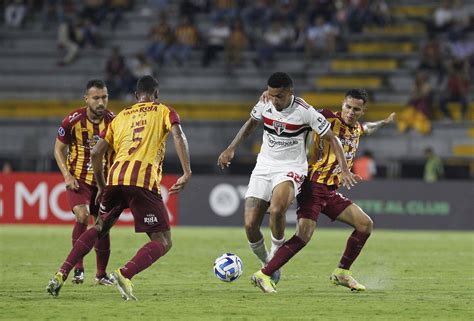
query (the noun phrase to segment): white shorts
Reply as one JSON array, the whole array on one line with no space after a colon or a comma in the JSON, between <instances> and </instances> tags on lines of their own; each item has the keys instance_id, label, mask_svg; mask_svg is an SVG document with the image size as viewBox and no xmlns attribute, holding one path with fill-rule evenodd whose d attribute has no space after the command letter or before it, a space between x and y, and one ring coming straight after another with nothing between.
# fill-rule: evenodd
<instances>
[{"instance_id":1,"label":"white shorts","mask_svg":"<svg viewBox=\"0 0 474 321\"><path fill-rule=\"evenodd\" d=\"M259 166L257 165L252 172L245 197L246 198L253 197L270 202L274 188L279 184L285 181L292 181L294 185L295 197L299 194L302 184L307 173L307 171L295 170L295 168L287 168L281 167L276 170L270 166Z\"/></svg>"}]
</instances>

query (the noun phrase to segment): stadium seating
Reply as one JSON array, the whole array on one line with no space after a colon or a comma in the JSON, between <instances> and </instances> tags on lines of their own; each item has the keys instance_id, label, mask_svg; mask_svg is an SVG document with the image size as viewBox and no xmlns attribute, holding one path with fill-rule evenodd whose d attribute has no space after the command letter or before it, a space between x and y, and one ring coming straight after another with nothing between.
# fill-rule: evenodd
<instances>
[{"instance_id":1,"label":"stadium seating","mask_svg":"<svg viewBox=\"0 0 474 321\"><path fill-rule=\"evenodd\" d=\"M252 62L256 55L255 51L244 51L242 68L229 70L221 57L208 68L201 67L202 52L198 50L193 52L185 68L172 64L157 68L156 72L160 81L161 99L176 108L186 123L192 142L199 152L198 157L211 158L230 140L263 90L269 74L277 70L287 71L294 77L296 93L318 108L339 108L345 90L354 87L365 87L369 90L371 99L365 120L376 120L405 107L413 80L413 74L419 62L419 45L426 36L426 29L420 21L431 13L437 1L401 0L390 8L395 21L383 27L369 27L359 34L352 34L347 39L346 50L316 58L309 63L303 61L301 52L278 52L272 65L257 68ZM36 132L30 130L10 132L10 126L3 126L0 133L1 157L23 152L32 146L43 154L51 156L56 122L74 108L82 105L81 98L85 82L92 77L103 78L106 59L113 45L119 45L123 54L128 57L147 46L146 35L155 18L149 15L144 15L140 9L145 1L138 1L135 10L125 14L124 24L114 31L104 29L105 47L101 49L84 48L75 63L65 66L57 66L58 56L55 30L42 30L39 21L34 21L26 30L2 29L0 39L0 122L17 121L21 126L24 118L38 126ZM471 103L469 112L463 123L439 124L430 137L421 137L413 132L407 136L399 135L393 128L370 140L370 146L362 145L389 159L398 155L412 155L420 158L424 146L431 145L444 157L472 157L472 122L474 118L474 104ZM209 147L194 137L217 137L219 142ZM114 101L110 103L111 109L117 111L132 101L131 95L128 101ZM208 15L198 14L196 18L200 28L204 29L209 23ZM243 157L252 156L253 141L244 147ZM453 110L454 117L459 119L459 105L452 104L448 107ZM446 133L454 133L457 144L443 138ZM171 19L176 19L176 4L171 4ZM55 119L45 123L37 119ZM419 144L421 148L415 148L410 144ZM222 122L224 126L218 126L216 121ZM205 127L212 123L211 129Z\"/></svg>"}]
</instances>

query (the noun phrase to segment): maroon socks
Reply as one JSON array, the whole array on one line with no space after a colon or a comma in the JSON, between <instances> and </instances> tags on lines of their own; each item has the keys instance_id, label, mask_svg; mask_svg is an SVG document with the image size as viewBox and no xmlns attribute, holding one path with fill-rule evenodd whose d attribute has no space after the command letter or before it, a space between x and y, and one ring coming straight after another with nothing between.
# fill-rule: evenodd
<instances>
[{"instance_id":1,"label":"maroon socks","mask_svg":"<svg viewBox=\"0 0 474 321\"><path fill-rule=\"evenodd\" d=\"M106 268L109 260L110 254L110 235L108 234L103 237L95 242L96 259L97 265L97 270L96 277L102 277L106 275ZM72 243L73 247L82 234L87 231L87 225L79 222L75 222L73 229L72 236ZM83 261L83 257L80 257L74 267L83 271L84 270Z\"/></svg>"},{"instance_id":2,"label":"maroon socks","mask_svg":"<svg viewBox=\"0 0 474 321\"><path fill-rule=\"evenodd\" d=\"M270 276L284 265L306 245L298 236L295 235L282 245L277 251L274 256L261 271L266 275ZM357 258L370 235L369 233L360 232L355 230L348 239L345 251L338 266L340 268L349 270L352 264Z\"/></svg>"},{"instance_id":3,"label":"maroon socks","mask_svg":"<svg viewBox=\"0 0 474 321\"><path fill-rule=\"evenodd\" d=\"M72 243L73 247L74 245L77 240L87 229L87 224L84 224L76 221L73 228L72 235ZM84 268L83 265L83 261L81 258L75 265L76 268L82 270L83 272Z\"/></svg>"},{"instance_id":4,"label":"maroon socks","mask_svg":"<svg viewBox=\"0 0 474 321\"><path fill-rule=\"evenodd\" d=\"M346 248L338 266L340 268L344 269L349 270L351 266L358 256L370 235L370 234L354 230L354 231L349 238L347 242Z\"/></svg>"},{"instance_id":5,"label":"maroon socks","mask_svg":"<svg viewBox=\"0 0 474 321\"><path fill-rule=\"evenodd\" d=\"M298 252L306 245L301 238L295 235L284 243L276 252L274 256L262 270L263 273L269 276L271 276L274 272L280 268L285 264Z\"/></svg>"},{"instance_id":6,"label":"maroon socks","mask_svg":"<svg viewBox=\"0 0 474 321\"><path fill-rule=\"evenodd\" d=\"M109 260L110 254L110 235L108 232L106 235L99 239L95 242L95 247L97 268L96 277L100 279L106 275L106 268Z\"/></svg>"},{"instance_id":7,"label":"maroon socks","mask_svg":"<svg viewBox=\"0 0 474 321\"><path fill-rule=\"evenodd\" d=\"M81 260L86 254L90 252L98 238L98 231L94 228L90 228L79 237L74 244L74 245L66 260L58 271L63 274L63 278L66 279L69 273L79 260Z\"/></svg>"},{"instance_id":8,"label":"maroon socks","mask_svg":"<svg viewBox=\"0 0 474 321\"><path fill-rule=\"evenodd\" d=\"M132 277L145 269L153 264L157 260L164 255L166 251L164 246L159 240L155 240L149 242L143 246L129 262L122 268L120 270L123 276L129 279L132 279Z\"/></svg>"}]
</instances>

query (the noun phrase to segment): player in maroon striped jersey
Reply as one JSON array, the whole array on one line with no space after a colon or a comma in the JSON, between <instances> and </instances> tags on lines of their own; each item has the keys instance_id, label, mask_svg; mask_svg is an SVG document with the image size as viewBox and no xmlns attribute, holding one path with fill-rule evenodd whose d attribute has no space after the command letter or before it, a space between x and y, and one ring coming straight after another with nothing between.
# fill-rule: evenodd
<instances>
[{"instance_id":1,"label":"player in maroon striped jersey","mask_svg":"<svg viewBox=\"0 0 474 321\"><path fill-rule=\"evenodd\" d=\"M91 163L90 152L99 139L100 133L106 128L115 115L107 109L108 97L107 89L103 81L95 79L87 83L84 98L86 105L72 112L63 120L58 132L54 150L54 155L65 182L69 204L76 218L72 234L72 245L86 231L90 214L97 218L98 208L95 204L97 189ZM98 241L95 245L97 264L96 283L103 285L112 285L106 273L106 268L110 254L110 240L108 235ZM76 265L72 282L77 284L84 283L84 268L83 263L81 259Z\"/></svg>"},{"instance_id":2,"label":"player in maroon striped jersey","mask_svg":"<svg viewBox=\"0 0 474 321\"><path fill-rule=\"evenodd\" d=\"M130 208L135 221L135 233L146 233L150 240L139 249L134 257L122 267L115 270L110 276L124 300L137 299L133 292L132 278L149 267L168 252L172 246L169 216L161 195L160 185L167 138L170 132L184 173L169 190L169 195L179 193L188 182L192 176L189 158L189 150L186 138L180 124L180 118L176 111L158 101L159 86L157 80L151 76L144 76L138 80L135 95L138 102L122 110L111 122L91 152L92 165L97 182L98 189L96 203L100 203L99 216L94 226L82 234L59 269L45 288L49 294L56 297L75 264L92 250L96 241L104 238L119 218L124 209ZM116 152L106 183L103 168L104 155L111 150Z\"/></svg>"},{"instance_id":3,"label":"player in maroon striped jersey","mask_svg":"<svg viewBox=\"0 0 474 321\"><path fill-rule=\"evenodd\" d=\"M354 230L347 242L346 248L338 266L330 277L332 283L347 287L354 291L364 291L365 287L354 279L350 270L351 265L355 261L372 231L373 223L369 216L359 207L341 194L336 191L341 184L341 170L336 162L336 156L333 148L314 134L315 141L313 145L314 154L311 158L310 163L308 177L303 184L301 192L298 196L298 207L297 211L298 223L297 230L294 236L282 245L264 268L254 274L253 277L258 280L260 289L265 292L275 292L275 287L271 282L270 276L285 264L309 242L315 229L317 219L321 211L332 220L337 220L352 226ZM357 121L366 112L368 96L367 91L360 89L353 89L346 93L341 112L334 113L328 109L319 110L331 124L331 129L340 140L344 148L345 157L351 168L361 134L369 135L394 120L395 113L383 120L361 124Z\"/></svg>"}]
</instances>

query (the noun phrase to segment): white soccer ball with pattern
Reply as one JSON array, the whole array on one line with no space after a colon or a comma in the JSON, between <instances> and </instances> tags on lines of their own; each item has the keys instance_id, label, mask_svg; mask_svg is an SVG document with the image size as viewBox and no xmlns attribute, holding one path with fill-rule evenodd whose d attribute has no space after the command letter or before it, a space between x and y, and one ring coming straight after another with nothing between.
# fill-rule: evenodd
<instances>
[{"instance_id":1,"label":"white soccer ball with pattern","mask_svg":"<svg viewBox=\"0 0 474 321\"><path fill-rule=\"evenodd\" d=\"M243 271L243 265L241 259L237 255L230 253L224 253L215 260L214 265L214 273L219 280L227 282L231 282L239 278Z\"/></svg>"}]
</instances>

